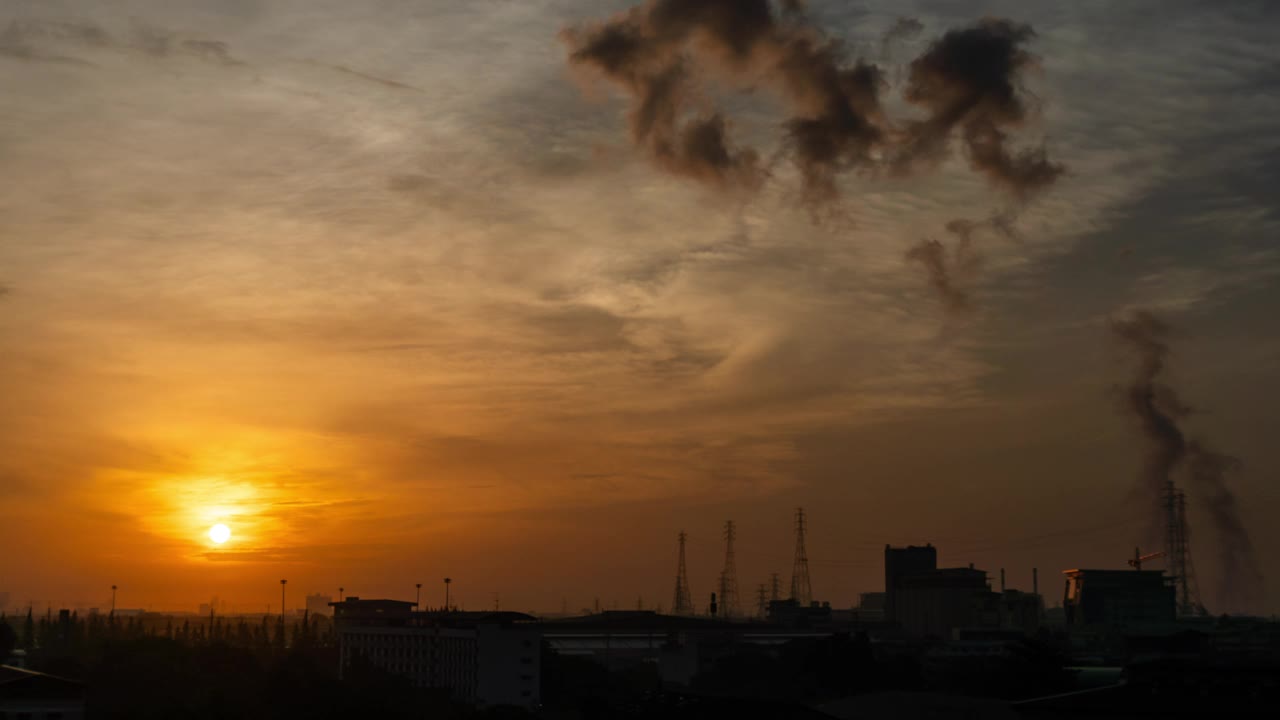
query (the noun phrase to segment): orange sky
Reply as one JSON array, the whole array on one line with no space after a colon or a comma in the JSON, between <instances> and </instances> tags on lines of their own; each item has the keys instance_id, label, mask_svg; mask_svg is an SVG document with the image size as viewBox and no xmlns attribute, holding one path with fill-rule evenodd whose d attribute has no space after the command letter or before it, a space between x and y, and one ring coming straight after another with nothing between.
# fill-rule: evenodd
<instances>
[{"instance_id":1,"label":"orange sky","mask_svg":"<svg viewBox=\"0 0 1280 720\"><path fill-rule=\"evenodd\" d=\"M11 1L0 7L0 26L20 21L0 42L0 147L9 180L0 189L0 587L11 606L103 606L118 583L121 606L190 609L214 596L246 612L277 603L281 577L296 602L310 591L405 598L449 574L464 605L543 609L671 604L676 532L689 531L693 592L701 605L720 571L722 522L738 521L740 583L746 596L773 571L789 582L793 508L809 510L815 596L845 607L881 585L883 543L934 542L946 564L1009 569L1011 584L1026 588L1035 565L1051 598L1065 567L1120 567L1141 537L1142 504L1129 497L1142 446L1113 396L1128 361L1108 340L1107 320L1138 306L1155 309L1176 325L1174 380L1199 413L1189 423L1246 461L1233 482L1267 574L1280 547L1277 449L1280 346L1271 323L1279 303L1274 200L1277 87L1263 75L1270 37L1248 18L1183 9L1134 45L1102 31L1140 18L1011 3L1006 12L1036 25L1041 68L1028 80L1045 103L1031 138L1044 137L1071 172L1017 218L1020 242L983 238L981 274L968 280L978 309L959 319L942 308L904 252L957 217L983 218L1006 204L958 158L920 178L845 178L843 212L819 222L797 203L797 178L787 168L750 204L663 173L628 144L624 101L603 84L586 88L567 69L558 31L625 3L382 3L135 1L131 20L88 3ZM828 32L870 49L901 9L879 2L860 15L840 3L812 3ZM772 109L764 99L738 99L743 136L767 139ZM1217 570L1209 532L1196 533L1197 569L1211 610ZM919 12L926 29L916 45L988 11ZM1211 99L1258 82L1230 118L1213 111ZM196 53L186 40L225 41L227 56ZM1212 71L1166 50L1194 42ZM65 27L103 27L111 40L89 43ZM218 521L233 529L230 542L214 547L206 533ZM1280 609L1280 590L1271 578L1265 609Z\"/></svg>"}]
</instances>

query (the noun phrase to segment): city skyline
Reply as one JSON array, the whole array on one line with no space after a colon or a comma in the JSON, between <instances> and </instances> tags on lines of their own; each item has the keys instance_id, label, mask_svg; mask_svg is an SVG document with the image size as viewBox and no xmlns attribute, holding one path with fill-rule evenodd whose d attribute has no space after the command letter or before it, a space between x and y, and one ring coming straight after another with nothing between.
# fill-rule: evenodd
<instances>
[{"instance_id":1,"label":"city skyline","mask_svg":"<svg viewBox=\"0 0 1280 720\"><path fill-rule=\"evenodd\" d=\"M1136 547L1162 549L1152 521L1152 457L1173 436L1170 464L1185 495L1200 595L1210 612L1276 614L1280 459L1280 334L1280 220L1273 190L1280 178L1280 97L1270 4L1071 3L810 2L737 19L672 12L668 3L130 0L125 11L77 0L0 1L0 74L10 94L0 113L0 144L13 179L0 192L0 576L11 617L30 602L101 608L118 585L118 607L174 610L218 599L245 608L318 592L374 598L441 600L445 576L459 605L573 613L600 598L622 607L671 605L679 532L686 532L691 599L704 607L724 564L724 522L734 521L739 607L752 608L756 586L793 567L793 508L806 508L813 597L846 608L882 586L882 548L932 542L945 565L1008 572L1010 587L1029 587L1033 567L1051 606L1068 568L1124 568ZM1244 593L1233 581L1241 536L1256 555L1262 584ZM959 47L996 54L992 65L957 71ZM668 87L650 75L680 58ZM861 68L832 89L824 73ZM1142 371L1153 342L1158 368Z\"/></svg>"}]
</instances>

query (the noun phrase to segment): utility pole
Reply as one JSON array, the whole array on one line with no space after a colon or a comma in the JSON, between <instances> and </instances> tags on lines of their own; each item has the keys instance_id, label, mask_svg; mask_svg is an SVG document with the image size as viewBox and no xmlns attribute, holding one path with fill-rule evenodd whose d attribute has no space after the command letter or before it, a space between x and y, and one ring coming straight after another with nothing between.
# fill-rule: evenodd
<instances>
[{"instance_id":1,"label":"utility pole","mask_svg":"<svg viewBox=\"0 0 1280 720\"><path fill-rule=\"evenodd\" d=\"M415 586L416 590L415 597L415 610L420 609L420 598L422 583L416 583Z\"/></svg>"},{"instance_id":2,"label":"utility pole","mask_svg":"<svg viewBox=\"0 0 1280 720\"><path fill-rule=\"evenodd\" d=\"M767 618L768 608L768 600L766 583L760 583L757 589L757 613L760 618Z\"/></svg>"},{"instance_id":3,"label":"utility pole","mask_svg":"<svg viewBox=\"0 0 1280 720\"><path fill-rule=\"evenodd\" d=\"M116 606L117 585L113 584L111 587L112 592L111 609L111 615L113 618Z\"/></svg>"},{"instance_id":4,"label":"utility pole","mask_svg":"<svg viewBox=\"0 0 1280 720\"><path fill-rule=\"evenodd\" d=\"M450 603L449 598L450 586L452 581L450 577L444 577L445 591L445 604L444 611L447 612L449 611Z\"/></svg>"},{"instance_id":5,"label":"utility pole","mask_svg":"<svg viewBox=\"0 0 1280 720\"><path fill-rule=\"evenodd\" d=\"M283 624L285 620L285 608L286 604L285 595L287 580L283 579L280 581L281 589L281 595L282 599L281 606L281 623Z\"/></svg>"}]
</instances>

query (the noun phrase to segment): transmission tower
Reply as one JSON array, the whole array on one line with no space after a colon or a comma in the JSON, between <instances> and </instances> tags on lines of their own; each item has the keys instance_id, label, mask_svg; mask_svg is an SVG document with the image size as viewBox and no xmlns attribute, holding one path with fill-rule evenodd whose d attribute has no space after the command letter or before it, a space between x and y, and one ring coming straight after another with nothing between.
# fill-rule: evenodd
<instances>
[{"instance_id":1,"label":"transmission tower","mask_svg":"<svg viewBox=\"0 0 1280 720\"><path fill-rule=\"evenodd\" d=\"M776 602L781 599L780 590L780 578L778 573L775 572L770 575L770 602Z\"/></svg>"},{"instance_id":2,"label":"transmission tower","mask_svg":"<svg viewBox=\"0 0 1280 720\"><path fill-rule=\"evenodd\" d=\"M762 619L767 617L768 613L768 590L766 584L762 583L757 586L757 616Z\"/></svg>"},{"instance_id":3,"label":"transmission tower","mask_svg":"<svg viewBox=\"0 0 1280 720\"><path fill-rule=\"evenodd\" d=\"M687 574L685 549L687 536L682 530L679 534L679 557L672 612L676 615L693 615L693 608Z\"/></svg>"},{"instance_id":4,"label":"transmission tower","mask_svg":"<svg viewBox=\"0 0 1280 720\"><path fill-rule=\"evenodd\" d=\"M797 508L796 515L796 540L794 562L791 581L790 598L803 607L809 606L812 600L812 596L805 539L806 529L805 514L803 508Z\"/></svg>"},{"instance_id":5,"label":"transmission tower","mask_svg":"<svg viewBox=\"0 0 1280 720\"><path fill-rule=\"evenodd\" d=\"M1197 615L1205 613L1200 601L1190 549L1190 532L1186 517L1185 502L1185 495L1170 482L1166 489L1167 495L1165 501L1169 524L1167 541L1170 572L1174 578L1177 595L1177 611L1179 615Z\"/></svg>"},{"instance_id":6,"label":"transmission tower","mask_svg":"<svg viewBox=\"0 0 1280 720\"><path fill-rule=\"evenodd\" d=\"M725 565L720 577L720 597L721 617L730 618L739 614L739 603L734 544L736 533L734 522L730 520L726 522L724 534L726 545Z\"/></svg>"}]
</instances>

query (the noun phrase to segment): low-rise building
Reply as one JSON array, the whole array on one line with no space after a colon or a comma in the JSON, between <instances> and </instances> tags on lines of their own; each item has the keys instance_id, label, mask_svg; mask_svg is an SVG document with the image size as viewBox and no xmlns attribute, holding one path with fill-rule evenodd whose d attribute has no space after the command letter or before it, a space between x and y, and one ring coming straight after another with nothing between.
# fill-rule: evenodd
<instances>
[{"instance_id":1,"label":"low-rise building","mask_svg":"<svg viewBox=\"0 0 1280 720\"><path fill-rule=\"evenodd\" d=\"M415 612L413 602L390 600L364 600L354 597L332 604L339 645L339 676L349 671L353 663L366 662L390 672L410 678L418 687L448 689L455 699L479 705L512 705L534 708L540 703L541 632L533 616L511 612Z\"/></svg>"}]
</instances>

